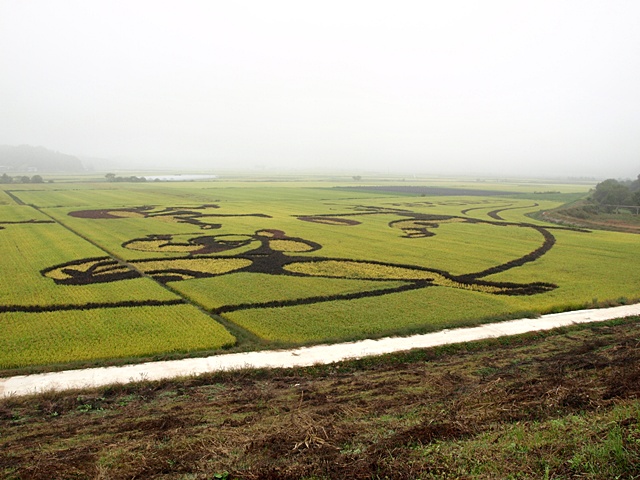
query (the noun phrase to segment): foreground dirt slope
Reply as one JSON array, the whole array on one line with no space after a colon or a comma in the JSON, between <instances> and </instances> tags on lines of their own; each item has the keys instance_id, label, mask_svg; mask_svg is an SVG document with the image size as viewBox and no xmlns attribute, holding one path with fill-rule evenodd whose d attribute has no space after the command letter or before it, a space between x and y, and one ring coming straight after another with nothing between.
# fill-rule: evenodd
<instances>
[{"instance_id":1,"label":"foreground dirt slope","mask_svg":"<svg viewBox=\"0 0 640 480\"><path fill-rule=\"evenodd\" d=\"M179 381L150 382L83 392L50 393L42 396L7 399L0 401L0 477L27 479L74 478L210 478L517 478L640 478L640 322L635 319L360 360L334 365L282 370L223 373Z\"/></svg>"}]
</instances>

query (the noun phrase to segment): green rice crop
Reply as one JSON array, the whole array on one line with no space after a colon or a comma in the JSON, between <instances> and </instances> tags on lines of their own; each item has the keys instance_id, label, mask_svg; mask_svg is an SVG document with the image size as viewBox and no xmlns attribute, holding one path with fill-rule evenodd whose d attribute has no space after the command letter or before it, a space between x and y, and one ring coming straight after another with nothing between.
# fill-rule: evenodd
<instances>
[{"instance_id":1,"label":"green rice crop","mask_svg":"<svg viewBox=\"0 0 640 480\"><path fill-rule=\"evenodd\" d=\"M510 313L505 297L489 295L470 291L443 287L430 287L425 289L393 294L387 296L355 299L346 302L342 301L330 302L314 305L301 305L289 307L242 310L224 314L225 317L267 340L297 343L359 339L386 335L433 331L446 328L477 324L491 316L496 317Z\"/></svg>"},{"instance_id":2,"label":"green rice crop","mask_svg":"<svg viewBox=\"0 0 640 480\"><path fill-rule=\"evenodd\" d=\"M53 359L25 355L11 365L79 360L83 346L80 337L99 338L86 324L117 317L117 338L111 346L106 325L98 329L110 351L97 349L94 358L155 354L162 351L212 349L233 341L226 330L190 305L124 307L122 302L188 302L222 314L230 322L269 342L305 343L427 331L513 316L521 312L549 312L622 299L640 298L640 243L635 235L600 231L589 233L552 228L546 232L531 227L547 225L526 215L556 207L564 197L585 194L590 186L516 182L495 183L445 179L415 180L416 185L519 192L510 196L433 196L331 188L355 183L348 180L316 179L305 181L233 181L128 184L86 183L11 186L12 193L23 202L37 206L4 204L0 195L0 222L53 221L58 223L6 223L0 231L0 321L24 322L24 331L15 326L0 331L0 340L16 351L17 338L37 338L37 323L60 329L60 355ZM127 273L125 262L147 276L131 279L103 277L104 283L64 284L66 262L109 257ZM179 320L171 331L171 320L177 312L185 312L225 333L205 346L186 340L170 340L189 334L177 330L193 328ZM124 340L127 312L134 312L140 329L153 332L155 347L136 339L146 347L136 350ZM545 287L529 295L504 295L510 290L481 281L526 285L535 282ZM145 207L152 209L118 213L117 218L71 214L80 211ZM474 274L502 265L513 267L466 283L451 277ZM54 311L59 306L118 303L120 308ZM51 311L28 313L6 309L10 306L51 307ZM538 258L526 258L544 246L551 248ZM197 245L224 246L202 254ZM48 278L39 272L58 266ZM434 286L418 282L433 277ZM171 206L184 213L171 216ZM524 257L523 265L507 265ZM202 243L188 243L206 237Z\"/></svg>"},{"instance_id":3,"label":"green rice crop","mask_svg":"<svg viewBox=\"0 0 640 480\"><path fill-rule=\"evenodd\" d=\"M146 277L114 283L100 283L88 285L56 285L52 280L41 275L40 270L62 263L77 259L105 256L104 252L56 224L17 224L0 231L0 250L2 257L0 264L0 306L6 305L39 306L96 303L116 303L125 301L156 300L172 300L178 297Z\"/></svg>"},{"instance_id":4,"label":"green rice crop","mask_svg":"<svg viewBox=\"0 0 640 480\"><path fill-rule=\"evenodd\" d=\"M40 221L45 220L50 221L50 218L30 206L14 205L0 205L0 225L4 222L26 222L32 220L36 220Z\"/></svg>"},{"instance_id":5,"label":"green rice crop","mask_svg":"<svg viewBox=\"0 0 640 480\"><path fill-rule=\"evenodd\" d=\"M36 365L89 361L104 359L149 356L166 353L184 353L192 351L217 349L235 343L235 338L211 318L189 305L176 305L157 307L107 308L84 311L63 311L39 313L9 312L0 316L0 369L5 369Z\"/></svg>"},{"instance_id":6,"label":"green rice crop","mask_svg":"<svg viewBox=\"0 0 640 480\"><path fill-rule=\"evenodd\" d=\"M8 195L7 196L6 192L0 189L0 205L8 205L15 204L14 200Z\"/></svg>"},{"instance_id":7,"label":"green rice crop","mask_svg":"<svg viewBox=\"0 0 640 480\"><path fill-rule=\"evenodd\" d=\"M631 301L640 299L640 267L638 263L640 256L640 242L637 235L602 231L583 233L563 231L554 231L557 241L553 249L536 262L499 274L488 277L489 280L502 281L552 281L560 287L546 294L529 297L513 297L508 300L514 309L525 308L546 312L564 309L580 308L595 303L610 300L624 299Z\"/></svg>"},{"instance_id":8,"label":"green rice crop","mask_svg":"<svg viewBox=\"0 0 640 480\"><path fill-rule=\"evenodd\" d=\"M211 310L227 305L235 305L251 303L256 304L278 301L283 301L320 296L326 296L378 290L400 286L402 282L387 281L383 282L309 277L278 276L252 273L237 273L231 275L172 283L172 288ZM321 305L314 308L322 308Z\"/></svg>"},{"instance_id":9,"label":"green rice crop","mask_svg":"<svg viewBox=\"0 0 640 480\"><path fill-rule=\"evenodd\" d=\"M69 211L73 211L78 209L58 208L44 210L62 224L99 245L106 251L120 258L130 260L142 258L149 258L158 257L158 253L152 253L123 248L122 244L132 239L145 237L149 235L168 232L178 234L191 233L195 234L199 230L190 225L172 223L170 224L157 218L134 218L100 219L75 218L68 215ZM170 252L171 256L175 256L175 252Z\"/></svg>"},{"instance_id":10,"label":"green rice crop","mask_svg":"<svg viewBox=\"0 0 640 480\"><path fill-rule=\"evenodd\" d=\"M14 191L14 195L26 204L30 204L40 207L62 207L66 206L99 208L106 207L131 206L180 203L185 201L182 197L167 193L161 194L156 191L150 191L142 187L135 187L123 188L102 184L96 184L93 189L71 187L52 189Z\"/></svg>"}]
</instances>

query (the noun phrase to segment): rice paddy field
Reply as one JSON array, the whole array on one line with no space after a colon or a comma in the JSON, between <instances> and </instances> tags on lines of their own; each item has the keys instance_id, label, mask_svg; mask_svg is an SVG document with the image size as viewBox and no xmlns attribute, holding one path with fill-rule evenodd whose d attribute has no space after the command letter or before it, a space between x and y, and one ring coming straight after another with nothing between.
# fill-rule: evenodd
<instances>
[{"instance_id":1,"label":"rice paddy field","mask_svg":"<svg viewBox=\"0 0 640 480\"><path fill-rule=\"evenodd\" d=\"M139 184L75 181L30 185L1 185L0 197L0 369L5 376L23 370L206 354L232 349L245 350L423 332L509 318L632 301L640 299L640 242L635 234L573 228L542 222L539 213L584 196L592 185L527 182L478 182L444 179L407 181L390 179L354 182L333 178L259 179L222 179L204 182L150 182Z\"/></svg>"}]
</instances>

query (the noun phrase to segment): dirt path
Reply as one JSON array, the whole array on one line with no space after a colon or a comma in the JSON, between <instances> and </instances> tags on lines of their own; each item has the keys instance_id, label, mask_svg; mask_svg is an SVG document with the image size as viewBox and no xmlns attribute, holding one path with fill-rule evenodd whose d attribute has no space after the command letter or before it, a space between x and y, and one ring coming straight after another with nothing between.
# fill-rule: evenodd
<instances>
[{"instance_id":1,"label":"dirt path","mask_svg":"<svg viewBox=\"0 0 640 480\"><path fill-rule=\"evenodd\" d=\"M585 310L546 315L535 319L522 319L483 325L475 327L454 329L407 337L390 337L377 340L369 340L329 345L321 345L285 350L240 353L170 361L152 362L132 365L84 369L18 376L0 379L0 397L27 395L46 391L93 387L144 380L158 380L180 376L197 375L202 373L251 367L258 368L291 367L330 363L352 358L359 358L419 348L423 348L550 329L574 324L603 321L640 314L640 304L601 309Z\"/></svg>"}]
</instances>

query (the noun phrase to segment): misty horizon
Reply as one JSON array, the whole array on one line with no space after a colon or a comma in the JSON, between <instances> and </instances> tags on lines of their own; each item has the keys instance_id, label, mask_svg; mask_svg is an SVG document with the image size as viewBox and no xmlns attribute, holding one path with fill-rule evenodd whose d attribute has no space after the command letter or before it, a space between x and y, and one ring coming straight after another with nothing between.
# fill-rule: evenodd
<instances>
[{"instance_id":1,"label":"misty horizon","mask_svg":"<svg viewBox=\"0 0 640 480\"><path fill-rule=\"evenodd\" d=\"M220 171L252 169L305 171L326 170L419 174L518 175L635 178L640 171L640 64L638 57L640 4L632 1L579 1L402 3L324 2L320 5L295 2L105 2L0 0L0 101L4 108L0 121L0 144L40 146L84 159L105 159L135 168Z\"/></svg>"}]
</instances>

